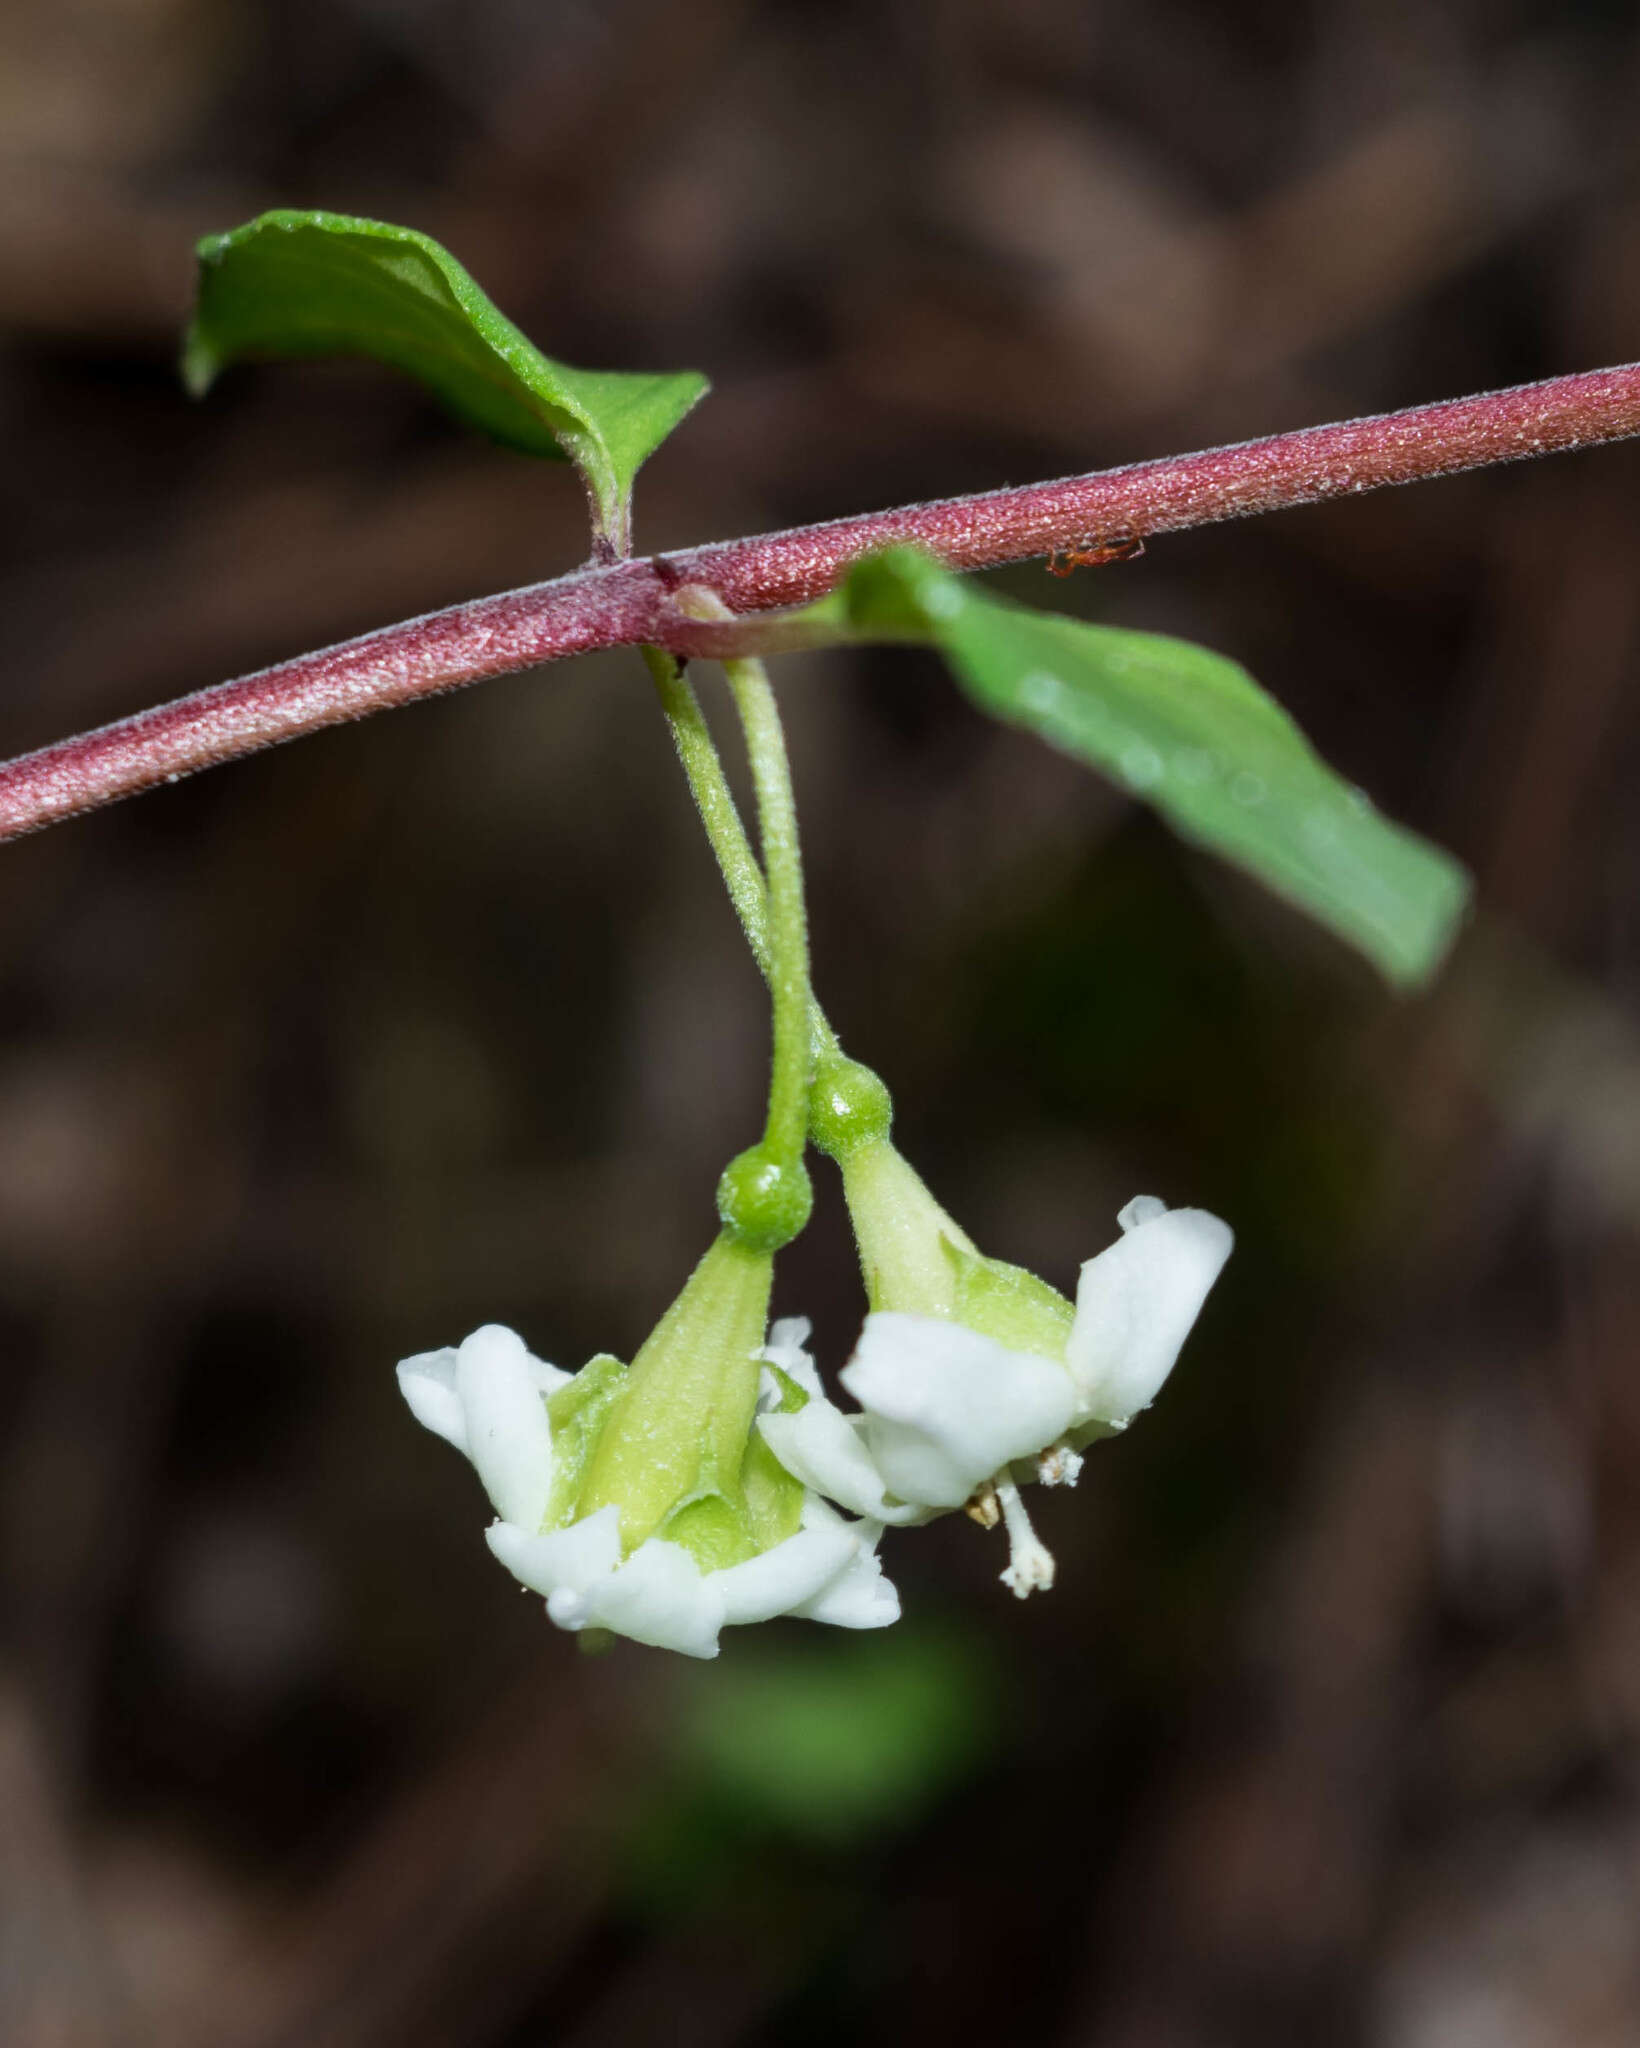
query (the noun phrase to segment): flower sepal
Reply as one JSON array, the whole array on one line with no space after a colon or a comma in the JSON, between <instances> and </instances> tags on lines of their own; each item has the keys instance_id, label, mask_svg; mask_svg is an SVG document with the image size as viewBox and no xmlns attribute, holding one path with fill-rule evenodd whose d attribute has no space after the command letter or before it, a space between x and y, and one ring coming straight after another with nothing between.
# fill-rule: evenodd
<instances>
[{"instance_id":1,"label":"flower sepal","mask_svg":"<svg viewBox=\"0 0 1640 2048\"><path fill-rule=\"evenodd\" d=\"M1064 1362L1075 1319L1075 1307L1064 1295L1027 1269L990 1258L948 1241L944 1250L957 1278L951 1318L1009 1351Z\"/></svg>"}]
</instances>

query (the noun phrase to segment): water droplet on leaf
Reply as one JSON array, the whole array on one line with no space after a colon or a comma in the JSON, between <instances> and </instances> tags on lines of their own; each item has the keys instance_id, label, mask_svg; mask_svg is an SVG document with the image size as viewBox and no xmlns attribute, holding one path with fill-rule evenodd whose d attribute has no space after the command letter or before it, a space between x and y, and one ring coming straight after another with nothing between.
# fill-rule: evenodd
<instances>
[{"instance_id":1,"label":"water droplet on leaf","mask_svg":"<svg viewBox=\"0 0 1640 2048\"><path fill-rule=\"evenodd\" d=\"M1064 686L1060 678L1046 671L1031 671L1020 681L1019 698L1024 708L1039 714L1055 709L1063 700Z\"/></svg>"},{"instance_id":2,"label":"water droplet on leaf","mask_svg":"<svg viewBox=\"0 0 1640 2048\"><path fill-rule=\"evenodd\" d=\"M1120 770L1130 786L1137 790L1151 789L1164 773L1165 764L1159 752L1147 743L1135 742L1124 747L1119 757Z\"/></svg>"}]
</instances>

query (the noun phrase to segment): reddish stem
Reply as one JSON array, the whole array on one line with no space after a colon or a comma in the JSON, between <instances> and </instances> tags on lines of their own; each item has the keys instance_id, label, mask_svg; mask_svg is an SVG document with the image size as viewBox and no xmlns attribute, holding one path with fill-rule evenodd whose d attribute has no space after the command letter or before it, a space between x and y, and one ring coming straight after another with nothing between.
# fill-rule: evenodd
<instances>
[{"instance_id":1,"label":"reddish stem","mask_svg":"<svg viewBox=\"0 0 1640 2048\"><path fill-rule=\"evenodd\" d=\"M1077 477L887 511L598 568L425 615L205 690L0 765L0 840L13 837L314 730L490 677L595 649L652 641L682 655L764 651L793 641L777 619L716 626L685 616L670 595L684 583L708 586L737 614L759 613L810 601L830 590L853 559L896 541L917 542L960 571L994 566L1119 536L1144 536L1640 434L1640 363Z\"/></svg>"}]
</instances>

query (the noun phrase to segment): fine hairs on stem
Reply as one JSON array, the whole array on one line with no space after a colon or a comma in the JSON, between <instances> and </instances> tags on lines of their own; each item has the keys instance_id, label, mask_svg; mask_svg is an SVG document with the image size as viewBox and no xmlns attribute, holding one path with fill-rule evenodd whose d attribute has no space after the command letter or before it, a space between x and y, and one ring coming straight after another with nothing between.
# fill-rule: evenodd
<instances>
[{"instance_id":1,"label":"fine hairs on stem","mask_svg":"<svg viewBox=\"0 0 1640 2048\"><path fill-rule=\"evenodd\" d=\"M771 975L766 881L746 832L700 702L679 660L656 647L642 650L700 817L731 902L758 967L767 983ZM808 1011L814 1057L838 1052L837 1034L811 992Z\"/></svg>"},{"instance_id":2,"label":"fine hairs on stem","mask_svg":"<svg viewBox=\"0 0 1640 2048\"><path fill-rule=\"evenodd\" d=\"M994 566L1077 547L1090 534L1152 535L1640 434L1640 363L1081 476L875 513L650 559L630 559L426 615L208 689L0 764L0 839L12 838L298 736L492 677L595 649L647 644L684 657L763 654L792 644L778 620L746 616L813 601L832 589L853 560L896 542L912 542L959 571ZM712 591L731 617L692 617L675 600L686 583Z\"/></svg>"},{"instance_id":3,"label":"fine hairs on stem","mask_svg":"<svg viewBox=\"0 0 1640 2048\"><path fill-rule=\"evenodd\" d=\"M796 806L782 721L764 664L755 657L727 659L725 672L742 727L756 795L763 857L761 870L752 853L698 701L675 664L658 655L649 661L693 793L754 955L768 985L773 1005L773 1062L765 1146L776 1160L798 1162L807 1142L810 1076L813 1060L807 926ZM724 615L725 609L712 592L694 593L701 612Z\"/></svg>"},{"instance_id":4,"label":"fine hairs on stem","mask_svg":"<svg viewBox=\"0 0 1640 2048\"><path fill-rule=\"evenodd\" d=\"M756 792L765 872L769 963L767 975L773 1006L773 1066L765 1145L780 1160L799 1160L806 1143L811 1052L807 930L796 810L782 726L772 687L762 662L754 657L730 660L724 665L743 728Z\"/></svg>"}]
</instances>

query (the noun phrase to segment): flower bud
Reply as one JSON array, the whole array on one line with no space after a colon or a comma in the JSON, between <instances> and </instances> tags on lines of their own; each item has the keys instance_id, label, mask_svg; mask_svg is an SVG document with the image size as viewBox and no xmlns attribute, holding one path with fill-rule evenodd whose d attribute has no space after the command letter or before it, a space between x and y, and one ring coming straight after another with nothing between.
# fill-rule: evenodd
<instances>
[{"instance_id":1,"label":"flower bud","mask_svg":"<svg viewBox=\"0 0 1640 2048\"><path fill-rule=\"evenodd\" d=\"M793 1240L806 1225L812 1206L812 1184L803 1160L780 1160L761 1144L738 1154L721 1175L716 1196L718 1213L727 1233L737 1244L753 1252L772 1253Z\"/></svg>"},{"instance_id":2,"label":"flower bud","mask_svg":"<svg viewBox=\"0 0 1640 2048\"><path fill-rule=\"evenodd\" d=\"M870 1068L837 1054L821 1061L815 1072L810 1095L809 1128L813 1142L834 1159L843 1161L862 1146L888 1138L892 1124L892 1102L886 1086Z\"/></svg>"}]
</instances>

